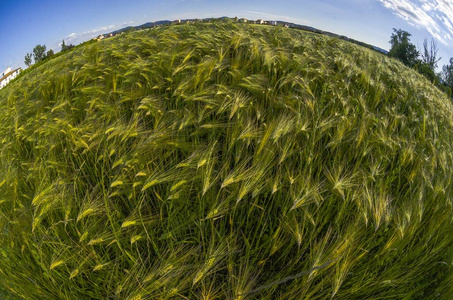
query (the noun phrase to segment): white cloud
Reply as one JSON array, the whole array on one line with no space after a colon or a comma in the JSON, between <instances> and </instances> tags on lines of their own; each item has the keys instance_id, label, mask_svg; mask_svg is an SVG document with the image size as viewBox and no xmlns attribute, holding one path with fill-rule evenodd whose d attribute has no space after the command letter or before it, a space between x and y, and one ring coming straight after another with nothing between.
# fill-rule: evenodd
<instances>
[{"instance_id":1,"label":"white cloud","mask_svg":"<svg viewBox=\"0 0 453 300\"><path fill-rule=\"evenodd\" d=\"M113 24L96 28L80 33L71 33L64 37L65 43L68 44L72 44L76 45L80 43L88 40L98 36L98 35L108 33L125 27L135 23L135 21L130 20L132 21L127 21L120 24ZM58 45L61 46L61 43Z\"/></svg>"},{"instance_id":2,"label":"white cloud","mask_svg":"<svg viewBox=\"0 0 453 300\"><path fill-rule=\"evenodd\" d=\"M76 45L80 43L98 36L98 35L110 32L124 27L127 25L134 23L134 21L128 21L130 22L125 22L119 25L110 25L96 28L80 33L71 33L64 37L65 43L68 44L72 44ZM60 45L61 47L61 42Z\"/></svg>"},{"instance_id":3,"label":"white cloud","mask_svg":"<svg viewBox=\"0 0 453 300\"><path fill-rule=\"evenodd\" d=\"M436 39L446 45L451 44L453 41L452 37L453 33L453 0L379 0L383 6L392 10L395 15L405 20L410 24L426 30Z\"/></svg>"}]
</instances>

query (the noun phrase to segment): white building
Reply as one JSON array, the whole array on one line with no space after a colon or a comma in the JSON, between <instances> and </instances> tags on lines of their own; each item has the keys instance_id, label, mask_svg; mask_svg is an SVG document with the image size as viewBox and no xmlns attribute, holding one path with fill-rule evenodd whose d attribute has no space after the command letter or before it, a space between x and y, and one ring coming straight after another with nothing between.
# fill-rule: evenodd
<instances>
[{"instance_id":1,"label":"white building","mask_svg":"<svg viewBox=\"0 0 453 300\"><path fill-rule=\"evenodd\" d=\"M0 75L0 89L1 89L5 86L20 73L21 69L22 68L18 68L14 70L11 69L11 67L7 67Z\"/></svg>"}]
</instances>

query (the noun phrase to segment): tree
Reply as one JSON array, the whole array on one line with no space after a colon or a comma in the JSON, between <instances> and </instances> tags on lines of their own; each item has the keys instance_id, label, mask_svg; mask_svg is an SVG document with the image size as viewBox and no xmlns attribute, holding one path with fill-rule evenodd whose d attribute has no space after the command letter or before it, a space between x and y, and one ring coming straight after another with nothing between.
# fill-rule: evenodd
<instances>
[{"instance_id":1,"label":"tree","mask_svg":"<svg viewBox=\"0 0 453 300\"><path fill-rule=\"evenodd\" d=\"M449 61L449 65L445 65L443 66L442 75L442 80L443 78L444 83L452 89L453 89L453 56Z\"/></svg>"},{"instance_id":2,"label":"tree","mask_svg":"<svg viewBox=\"0 0 453 300\"><path fill-rule=\"evenodd\" d=\"M64 40L62 40L61 49L61 51L64 51L69 50L75 46L71 44L67 45L66 45Z\"/></svg>"},{"instance_id":3,"label":"tree","mask_svg":"<svg viewBox=\"0 0 453 300\"><path fill-rule=\"evenodd\" d=\"M51 49L49 50L48 50L46 54L46 58L50 57L54 55L54 51Z\"/></svg>"},{"instance_id":4,"label":"tree","mask_svg":"<svg viewBox=\"0 0 453 300\"><path fill-rule=\"evenodd\" d=\"M32 63L32 55L31 53L27 53L25 56L24 62L27 67L29 67Z\"/></svg>"},{"instance_id":5,"label":"tree","mask_svg":"<svg viewBox=\"0 0 453 300\"><path fill-rule=\"evenodd\" d=\"M418 61L420 62L415 65L414 64L414 69L418 71L419 73L423 75L431 82L436 85L439 85L440 81L439 77L438 76L435 72L436 71L432 70L429 64L422 61Z\"/></svg>"},{"instance_id":6,"label":"tree","mask_svg":"<svg viewBox=\"0 0 453 300\"><path fill-rule=\"evenodd\" d=\"M45 57L46 46L44 45L36 45L34 49L33 50L34 59L36 63L37 63L43 60Z\"/></svg>"},{"instance_id":7,"label":"tree","mask_svg":"<svg viewBox=\"0 0 453 300\"><path fill-rule=\"evenodd\" d=\"M393 28L394 33L392 33L390 42L391 48L388 54L389 56L397 58L401 61L406 65L411 67L415 65L417 61L419 54L415 46L411 43L409 38L411 34L401 29L397 29Z\"/></svg>"},{"instance_id":8,"label":"tree","mask_svg":"<svg viewBox=\"0 0 453 300\"><path fill-rule=\"evenodd\" d=\"M428 48L428 42L426 38L424 40L423 47L422 60L424 64L428 65L428 66L434 73L437 66L437 64L441 58L441 57L437 58L438 48L438 46L436 42L432 39L431 40L430 46Z\"/></svg>"}]
</instances>

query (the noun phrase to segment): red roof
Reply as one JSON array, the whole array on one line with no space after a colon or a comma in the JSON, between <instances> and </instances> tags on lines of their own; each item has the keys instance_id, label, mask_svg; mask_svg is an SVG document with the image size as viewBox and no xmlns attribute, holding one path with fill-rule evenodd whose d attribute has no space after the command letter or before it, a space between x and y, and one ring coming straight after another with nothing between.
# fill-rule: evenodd
<instances>
[{"instance_id":1,"label":"red roof","mask_svg":"<svg viewBox=\"0 0 453 300\"><path fill-rule=\"evenodd\" d=\"M0 82L4 80L5 79L18 70L22 68L18 68L16 69L12 71L11 71L5 75L1 78L0 77Z\"/></svg>"}]
</instances>

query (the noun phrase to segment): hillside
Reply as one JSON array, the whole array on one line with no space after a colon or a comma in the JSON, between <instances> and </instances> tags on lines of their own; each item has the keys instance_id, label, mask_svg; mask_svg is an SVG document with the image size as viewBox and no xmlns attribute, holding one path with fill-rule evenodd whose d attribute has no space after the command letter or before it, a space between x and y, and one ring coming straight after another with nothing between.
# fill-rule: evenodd
<instances>
[{"instance_id":1,"label":"hillside","mask_svg":"<svg viewBox=\"0 0 453 300\"><path fill-rule=\"evenodd\" d=\"M0 295L14 299L422 299L453 299L453 107L448 98L413 70L374 51L341 40L287 28L226 23L212 24L187 24L129 33L75 49L35 68L0 91Z\"/></svg>"}]
</instances>

